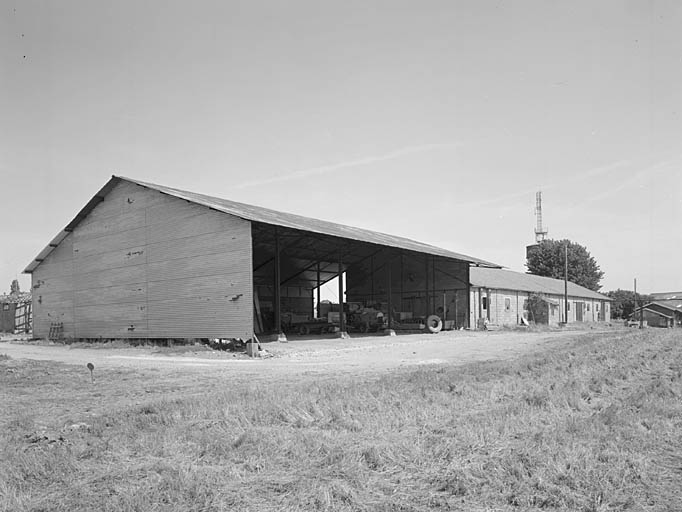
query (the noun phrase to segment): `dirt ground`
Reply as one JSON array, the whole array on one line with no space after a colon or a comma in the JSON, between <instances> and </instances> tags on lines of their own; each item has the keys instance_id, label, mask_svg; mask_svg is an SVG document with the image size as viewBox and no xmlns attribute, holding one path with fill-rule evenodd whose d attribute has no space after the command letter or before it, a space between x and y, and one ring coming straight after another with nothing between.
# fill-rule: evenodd
<instances>
[{"instance_id":1,"label":"dirt ground","mask_svg":"<svg viewBox=\"0 0 682 512\"><path fill-rule=\"evenodd\" d=\"M590 336L602 332L588 329L583 331L529 332L498 331L494 332L476 332L462 331L394 336L367 336L348 339L292 339L287 343L265 343L261 346L270 354L268 358L250 358L246 354L212 350L205 346L151 347L131 347L124 344L51 344L47 342L0 338L0 416L0 429L27 433L48 432L48 436L59 436L62 430L80 422L89 423L113 411L124 411L150 403L205 397L207 392L234 394L247 388L266 391L273 386L294 387L306 382L316 385L324 381L337 382L360 379L373 380L390 371L410 370L423 365L460 365L471 362L506 359L583 338L587 341ZM85 367L89 362L95 366L93 374Z\"/></svg>"},{"instance_id":2,"label":"dirt ground","mask_svg":"<svg viewBox=\"0 0 682 512\"><path fill-rule=\"evenodd\" d=\"M574 337L597 332L596 330L567 330L552 332L525 332L505 331L489 332L453 331L436 334L414 334L394 336L366 336L347 339L292 339L287 343L262 343L262 347L270 357L250 358L244 354L210 350L203 346L170 348L154 347L135 347L113 348L106 345L65 345L4 338L0 342L0 352L16 360L50 361L78 365L94 364L96 368L129 368L188 371L213 369L241 375L271 375L275 373L370 373L408 366L431 364L462 364L470 362L508 358L531 351L543 345L568 337Z\"/></svg>"}]
</instances>

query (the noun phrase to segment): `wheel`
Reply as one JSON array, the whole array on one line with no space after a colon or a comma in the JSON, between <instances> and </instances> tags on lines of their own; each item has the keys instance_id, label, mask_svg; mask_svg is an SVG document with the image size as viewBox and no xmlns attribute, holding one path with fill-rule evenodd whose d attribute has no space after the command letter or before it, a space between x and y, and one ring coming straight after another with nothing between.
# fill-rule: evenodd
<instances>
[{"instance_id":1,"label":"wheel","mask_svg":"<svg viewBox=\"0 0 682 512\"><path fill-rule=\"evenodd\" d=\"M310 332L310 330L308 326L304 324L303 324L298 327L298 333L301 335L308 335Z\"/></svg>"},{"instance_id":2,"label":"wheel","mask_svg":"<svg viewBox=\"0 0 682 512\"><path fill-rule=\"evenodd\" d=\"M441 331L443 327L443 323L440 317L436 315L430 315L426 320L426 326L428 330L432 333L437 333Z\"/></svg>"}]
</instances>

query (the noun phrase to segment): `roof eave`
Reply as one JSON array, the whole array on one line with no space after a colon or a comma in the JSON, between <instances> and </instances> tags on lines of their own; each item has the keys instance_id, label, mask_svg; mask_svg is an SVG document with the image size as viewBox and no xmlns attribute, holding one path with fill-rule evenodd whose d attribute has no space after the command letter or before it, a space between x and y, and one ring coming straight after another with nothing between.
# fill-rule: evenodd
<instances>
[{"instance_id":1,"label":"roof eave","mask_svg":"<svg viewBox=\"0 0 682 512\"><path fill-rule=\"evenodd\" d=\"M99 203L103 201L105 196L121 181L121 178L112 175L111 179L98 191L67 225L64 229L57 234L50 242L34 259L22 272L31 275L35 270L46 258L68 235Z\"/></svg>"}]
</instances>

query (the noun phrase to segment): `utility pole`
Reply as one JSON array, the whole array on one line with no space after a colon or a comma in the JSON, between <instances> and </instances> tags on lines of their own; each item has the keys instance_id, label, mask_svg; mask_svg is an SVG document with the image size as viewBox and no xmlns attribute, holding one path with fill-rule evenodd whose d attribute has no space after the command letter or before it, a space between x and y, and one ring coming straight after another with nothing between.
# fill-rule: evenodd
<instances>
[{"instance_id":1,"label":"utility pole","mask_svg":"<svg viewBox=\"0 0 682 512\"><path fill-rule=\"evenodd\" d=\"M636 319L637 311L637 280L638 279L634 278L634 309L633 313L634 319Z\"/></svg>"},{"instance_id":2,"label":"utility pole","mask_svg":"<svg viewBox=\"0 0 682 512\"><path fill-rule=\"evenodd\" d=\"M641 300L640 302L639 321L639 328L642 329L643 329L644 325L643 324L643 314L644 304Z\"/></svg>"},{"instance_id":3,"label":"utility pole","mask_svg":"<svg viewBox=\"0 0 682 512\"><path fill-rule=\"evenodd\" d=\"M568 322L568 241L567 241L564 248L565 250L565 257L564 290L564 320L566 325Z\"/></svg>"}]
</instances>

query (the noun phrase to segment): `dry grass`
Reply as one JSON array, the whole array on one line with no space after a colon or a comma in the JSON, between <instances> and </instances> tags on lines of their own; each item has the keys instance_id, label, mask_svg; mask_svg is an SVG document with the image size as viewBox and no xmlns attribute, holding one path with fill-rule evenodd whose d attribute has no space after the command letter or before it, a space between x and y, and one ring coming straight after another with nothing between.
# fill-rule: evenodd
<instances>
[{"instance_id":1,"label":"dry grass","mask_svg":"<svg viewBox=\"0 0 682 512\"><path fill-rule=\"evenodd\" d=\"M127 370L99 378L93 386L81 367L0 359L0 407L8 413L0 422L0 511L57 511L100 510L123 511L313 510L372 511L471 510L679 510L682 499L682 341L676 331L650 330L591 335L512 361L395 371L371 378L294 376L288 381L238 380L224 373L203 376Z\"/></svg>"}]
</instances>

